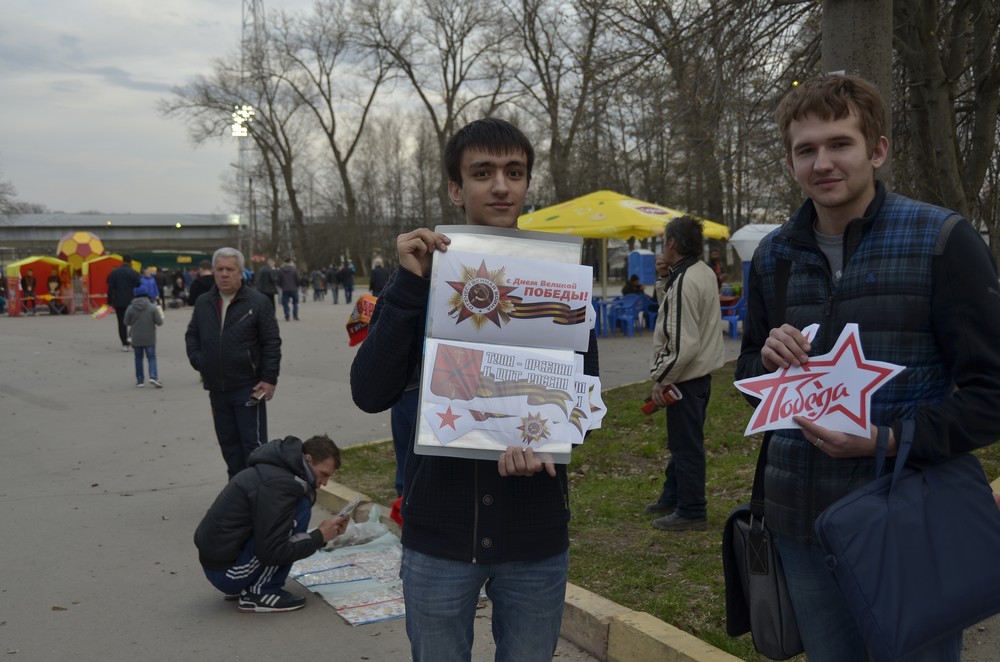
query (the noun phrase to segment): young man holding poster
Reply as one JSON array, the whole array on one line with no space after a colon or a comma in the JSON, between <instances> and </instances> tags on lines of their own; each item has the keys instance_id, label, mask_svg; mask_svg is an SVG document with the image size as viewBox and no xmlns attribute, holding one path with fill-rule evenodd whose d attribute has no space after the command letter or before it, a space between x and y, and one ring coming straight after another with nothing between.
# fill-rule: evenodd
<instances>
[{"instance_id":1,"label":"young man holding poster","mask_svg":"<svg viewBox=\"0 0 1000 662\"><path fill-rule=\"evenodd\" d=\"M451 240L424 227L397 237L398 265L379 297L368 332L351 369L353 400L362 410L373 413L393 407L393 431L398 463L403 470L403 555L401 573L406 598L407 630L415 662L445 662L470 659L477 602L483 584L493 604L493 627L498 661L521 662L551 660L558 642L567 579L569 502L566 466L540 462L531 449L508 448L497 462L412 453L433 251L446 251ZM464 210L467 224L514 229L527 193L534 156L530 142L516 127L500 119L481 119L466 125L449 140L444 154L450 201ZM591 332L589 350L584 356L584 372L598 375L597 341Z\"/></svg>"},{"instance_id":2,"label":"young man holding poster","mask_svg":"<svg viewBox=\"0 0 1000 662\"><path fill-rule=\"evenodd\" d=\"M888 455L895 455L904 419L916 421L911 458L930 463L992 443L1000 436L1000 296L993 256L972 225L953 212L889 192L874 176L890 152L886 132L886 108L876 88L859 77L830 75L808 81L793 89L780 104L775 115L784 139L788 169L808 198L782 227L768 235L755 250L748 277L749 308L736 376L739 380L802 364L829 351L847 323L858 323L865 358L906 366L904 371L871 395L870 434L858 436L825 428L796 416L800 429L775 430L770 442L765 477L765 518L776 540L803 643L810 660L860 660L866 657L864 640L830 571L812 528L818 515L839 498L873 479L878 429L888 434ZM958 662L961 650L961 632L911 659ZM800 331L813 323L821 325L810 343ZM776 300L787 304L776 310Z\"/></svg>"}]
</instances>

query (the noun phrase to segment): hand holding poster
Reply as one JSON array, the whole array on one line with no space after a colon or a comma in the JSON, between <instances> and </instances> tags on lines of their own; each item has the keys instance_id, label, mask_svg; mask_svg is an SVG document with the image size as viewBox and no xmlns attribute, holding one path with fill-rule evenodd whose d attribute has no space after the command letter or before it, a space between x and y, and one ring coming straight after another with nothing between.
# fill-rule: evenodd
<instances>
[{"instance_id":1,"label":"hand holding poster","mask_svg":"<svg viewBox=\"0 0 1000 662\"><path fill-rule=\"evenodd\" d=\"M830 352L821 356L811 357L805 365L780 369L769 374L737 381L734 385L742 392L761 399L745 430L745 436L769 430L798 428L792 417L801 416L827 429L863 436L869 434L869 416L872 394L906 367L893 364L867 360L862 351L857 324L847 324ZM802 330L807 339L812 338L819 326L813 325Z\"/></svg>"}]
</instances>

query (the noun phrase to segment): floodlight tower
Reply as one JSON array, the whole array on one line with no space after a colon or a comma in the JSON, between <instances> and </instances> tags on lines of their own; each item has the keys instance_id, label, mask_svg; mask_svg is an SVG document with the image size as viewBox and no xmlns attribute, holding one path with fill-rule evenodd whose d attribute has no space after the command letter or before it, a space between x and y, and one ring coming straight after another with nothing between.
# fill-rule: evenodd
<instances>
[{"instance_id":1,"label":"floodlight tower","mask_svg":"<svg viewBox=\"0 0 1000 662\"><path fill-rule=\"evenodd\" d=\"M243 103L234 106L232 117L232 135L238 139L238 181L240 249L248 259L254 249L256 228L252 218L254 207L251 198L253 192L249 153L252 147L249 136L255 110L245 97ZM263 0L243 0L242 8L241 55L241 89L245 95L252 87L249 83L249 78L258 66L263 52L264 15ZM247 234L251 236L247 242Z\"/></svg>"}]
</instances>

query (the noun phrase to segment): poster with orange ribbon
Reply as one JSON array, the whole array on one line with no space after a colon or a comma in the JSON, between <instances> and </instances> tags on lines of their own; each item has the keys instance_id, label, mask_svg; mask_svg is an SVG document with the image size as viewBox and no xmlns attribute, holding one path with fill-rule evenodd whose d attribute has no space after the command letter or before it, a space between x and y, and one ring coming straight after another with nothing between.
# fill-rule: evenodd
<instances>
[{"instance_id":1,"label":"poster with orange ribbon","mask_svg":"<svg viewBox=\"0 0 1000 662\"><path fill-rule=\"evenodd\" d=\"M533 232L471 226L442 226L435 229L452 239L447 252L436 252L433 257L415 453L495 460L509 445L534 449L546 461L568 463L573 446L582 442L588 430L600 427L605 409L600 393L600 379L583 374L582 352L588 349L594 318L591 302L592 270L579 264L581 246L579 238Z\"/></svg>"},{"instance_id":2,"label":"poster with orange ribbon","mask_svg":"<svg viewBox=\"0 0 1000 662\"><path fill-rule=\"evenodd\" d=\"M428 334L434 337L477 342L573 349L586 351L594 318L591 296L593 276L591 267L548 262L542 270L537 261L511 256L502 256L452 249L437 256L432 280L439 285L434 289L429 303Z\"/></svg>"}]
</instances>

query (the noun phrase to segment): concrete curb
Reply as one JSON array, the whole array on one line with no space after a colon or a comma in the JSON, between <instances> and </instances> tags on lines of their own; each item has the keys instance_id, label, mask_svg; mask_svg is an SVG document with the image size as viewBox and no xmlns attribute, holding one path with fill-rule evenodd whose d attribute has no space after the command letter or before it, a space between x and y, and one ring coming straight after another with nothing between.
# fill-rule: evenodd
<instances>
[{"instance_id":1,"label":"concrete curb","mask_svg":"<svg viewBox=\"0 0 1000 662\"><path fill-rule=\"evenodd\" d=\"M634 611L572 584L567 584L565 607L561 633L563 637L603 662L631 662L635 660L662 660L666 662L741 662L737 658L695 637L644 612ZM360 493L339 483L331 482L318 491L317 502L331 512L337 512ZM355 521L366 521L374 504L364 495L363 500L356 510ZM380 505L382 522L398 536L401 530L389 517L389 507Z\"/></svg>"}]
</instances>

